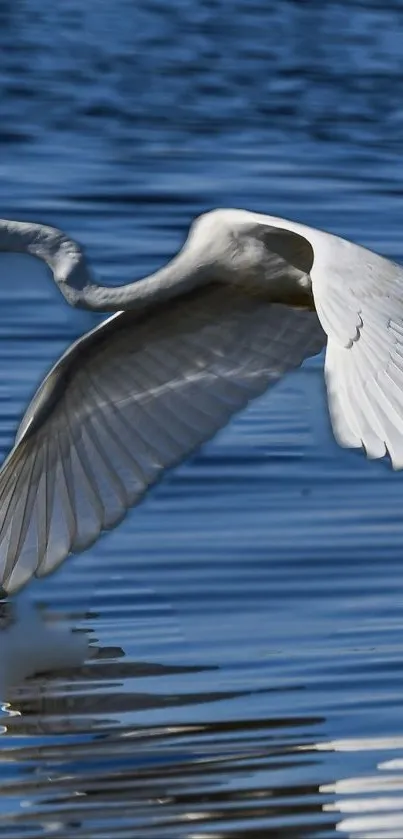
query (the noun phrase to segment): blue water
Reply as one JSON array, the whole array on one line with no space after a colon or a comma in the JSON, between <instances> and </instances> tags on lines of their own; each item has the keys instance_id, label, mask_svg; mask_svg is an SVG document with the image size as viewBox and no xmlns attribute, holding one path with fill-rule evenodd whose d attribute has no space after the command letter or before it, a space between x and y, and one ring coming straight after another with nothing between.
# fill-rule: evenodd
<instances>
[{"instance_id":1,"label":"blue water","mask_svg":"<svg viewBox=\"0 0 403 839\"><path fill-rule=\"evenodd\" d=\"M381 463L369 463L358 453L339 450L330 435L323 396L322 359L318 357L252 405L211 443L165 479L121 525L86 553L69 560L53 577L35 582L15 605L22 609L29 600L44 622L80 629L91 645L84 664L32 678L23 687L8 686L14 666L35 670L35 649L23 661L30 630L8 605L0 622L0 723L0 836L5 837L212 839L333 839L336 835L367 839L403 837L403 478ZM0 216L58 224L84 245L94 270L108 282L122 282L151 272L176 252L194 215L215 206L238 206L296 219L331 230L403 262L403 142L401 0L327 3L260 0L141 0L87 1L3 0L0 4ZM95 316L70 310L50 283L28 272L11 284L3 271L0 287L0 449L6 454L28 397L65 346L95 322ZM22 645L14 652L15 631L21 621Z\"/></svg>"}]
</instances>

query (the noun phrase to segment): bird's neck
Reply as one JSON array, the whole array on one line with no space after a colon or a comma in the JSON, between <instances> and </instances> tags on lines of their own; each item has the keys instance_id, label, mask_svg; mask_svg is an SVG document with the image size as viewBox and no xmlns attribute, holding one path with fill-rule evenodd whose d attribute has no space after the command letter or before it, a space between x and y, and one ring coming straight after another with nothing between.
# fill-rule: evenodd
<instances>
[{"instance_id":1,"label":"bird's neck","mask_svg":"<svg viewBox=\"0 0 403 839\"><path fill-rule=\"evenodd\" d=\"M67 237L58 229L43 225L16 221L0 220L0 251L20 253L26 253L38 258L45 262L52 272L56 282L66 299L73 306L80 305L84 289L92 284L92 279L85 262L84 256L78 244Z\"/></svg>"}]
</instances>

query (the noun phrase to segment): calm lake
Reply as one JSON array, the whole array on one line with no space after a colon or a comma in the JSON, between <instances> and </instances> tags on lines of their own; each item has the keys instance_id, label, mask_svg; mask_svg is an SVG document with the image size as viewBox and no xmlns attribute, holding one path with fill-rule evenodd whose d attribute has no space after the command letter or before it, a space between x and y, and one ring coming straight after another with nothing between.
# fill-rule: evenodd
<instances>
[{"instance_id":1,"label":"calm lake","mask_svg":"<svg viewBox=\"0 0 403 839\"><path fill-rule=\"evenodd\" d=\"M54 576L34 583L0 614L0 837L200 839L388 839L403 837L403 475L336 446L329 430L322 383L323 357L317 357L248 408L200 452L163 480L117 529L84 554L70 559ZM84 245L94 271L112 284L149 274L176 252L194 215L216 206L241 207L292 218L336 232L403 262L403 105L402 0L335 0L327 3L262 0L63 0L0 0L0 216L59 225ZM97 322L94 315L70 310L52 284L26 274L15 284L0 276L0 444L2 456L9 450L22 411L38 382L67 344ZM80 630L90 646L82 664L30 680L10 697L10 671L24 665L24 642L15 653L13 643L19 625L32 669L42 650L35 648L34 620L56 633L61 626Z\"/></svg>"}]
</instances>

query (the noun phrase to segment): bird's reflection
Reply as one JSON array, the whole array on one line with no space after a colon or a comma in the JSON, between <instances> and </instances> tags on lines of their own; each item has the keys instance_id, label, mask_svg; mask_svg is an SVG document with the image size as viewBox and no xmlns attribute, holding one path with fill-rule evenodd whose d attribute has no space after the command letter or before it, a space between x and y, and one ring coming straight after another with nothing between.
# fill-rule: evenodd
<instances>
[{"instance_id":1,"label":"bird's reflection","mask_svg":"<svg viewBox=\"0 0 403 839\"><path fill-rule=\"evenodd\" d=\"M31 602L21 598L14 601L0 600L0 702L9 703L27 684L27 680L37 677L38 682L45 681L49 674L67 668L77 668L83 665L88 656L92 654L87 633L75 630L68 620L53 616Z\"/></svg>"},{"instance_id":2,"label":"bird's reflection","mask_svg":"<svg viewBox=\"0 0 403 839\"><path fill-rule=\"evenodd\" d=\"M94 819L103 825L116 824L118 806L125 824L146 829L152 820L161 836L172 836L179 826L196 823L215 830L219 837L226 821L256 820L256 836L264 835L273 813L287 820L288 797L297 795L297 808L305 809L306 789L274 790L284 772L298 772L301 744L321 719L310 717L269 720L214 720L219 703L250 696L250 691L222 691L211 689L215 683L213 668L131 661L120 648L101 647L90 632L77 631L77 627L90 625L94 615L63 616L20 599L0 604L0 673L3 710L2 763L18 766L18 774L11 774L1 793L16 804L5 816L0 812L0 827L28 830L32 825L68 837L74 829L91 829ZM323 799L315 788L309 788L308 816L313 828ZM167 724L142 725L135 712L153 712L163 708ZM187 688L182 691L168 689L171 674L176 686L180 674L188 676ZM195 723L185 722L188 706L193 706ZM185 721L171 722L182 707ZM192 674L203 671L199 690ZM150 685L150 677L155 677L155 691ZM266 687L262 692L269 694L274 688Z\"/></svg>"},{"instance_id":3,"label":"bird's reflection","mask_svg":"<svg viewBox=\"0 0 403 839\"><path fill-rule=\"evenodd\" d=\"M242 695L245 691L197 690L183 693L145 690L140 685L144 679L184 675L210 671L218 668L129 660L121 647L100 646L94 636L90 624L97 621L97 614L64 614L33 603L22 596L14 600L0 600L0 701L3 712L3 734L20 734L44 733L59 735L67 731L88 734L95 730L104 732L121 721L121 714L209 703Z\"/></svg>"}]
</instances>

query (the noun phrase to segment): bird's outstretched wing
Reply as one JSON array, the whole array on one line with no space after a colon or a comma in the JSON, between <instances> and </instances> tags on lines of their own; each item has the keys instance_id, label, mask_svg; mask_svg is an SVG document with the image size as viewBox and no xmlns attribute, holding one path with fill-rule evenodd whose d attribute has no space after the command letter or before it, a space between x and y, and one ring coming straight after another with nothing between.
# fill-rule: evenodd
<instances>
[{"instance_id":1,"label":"bird's outstretched wing","mask_svg":"<svg viewBox=\"0 0 403 839\"><path fill-rule=\"evenodd\" d=\"M167 467L172 467L224 425L231 416L292 368L299 366L306 357L316 354L324 346L324 334L314 311L270 304L264 297L233 286L212 283L162 304L151 305L143 312L118 313L70 348L41 385L22 422L15 446L0 472L0 583L8 593L21 588L31 577L49 574L68 554L90 546L104 530L114 527Z\"/></svg>"},{"instance_id":2,"label":"bird's outstretched wing","mask_svg":"<svg viewBox=\"0 0 403 839\"><path fill-rule=\"evenodd\" d=\"M403 468L403 268L362 248L326 234L321 234L314 249L314 261L311 273L313 295L318 316L328 336L325 370L331 420L336 439L344 447L364 447L369 458L379 458L388 453L395 469Z\"/></svg>"}]
</instances>

